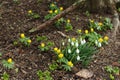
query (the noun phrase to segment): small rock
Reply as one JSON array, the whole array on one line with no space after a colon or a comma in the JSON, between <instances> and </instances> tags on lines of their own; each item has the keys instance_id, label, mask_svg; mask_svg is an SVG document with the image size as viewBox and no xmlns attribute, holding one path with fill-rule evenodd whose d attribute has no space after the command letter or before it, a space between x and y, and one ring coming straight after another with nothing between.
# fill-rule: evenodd
<instances>
[{"instance_id":1,"label":"small rock","mask_svg":"<svg viewBox=\"0 0 120 80\"><path fill-rule=\"evenodd\" d=\"M30 70L33 68L29 67L27 68Z\"/></svg>"},{"instance_id":2,"label":"small rock","mask_svg":"<svg viewBox=\"0 0 120 80\"><path fill-rule=\"evenodd\" d=\"M74 75L78 75L76 76L82 77L86 79L91 78L93 76L93 72L86 69L83 69L81 70L77 73Z\"/></svg>"}]
</instances>

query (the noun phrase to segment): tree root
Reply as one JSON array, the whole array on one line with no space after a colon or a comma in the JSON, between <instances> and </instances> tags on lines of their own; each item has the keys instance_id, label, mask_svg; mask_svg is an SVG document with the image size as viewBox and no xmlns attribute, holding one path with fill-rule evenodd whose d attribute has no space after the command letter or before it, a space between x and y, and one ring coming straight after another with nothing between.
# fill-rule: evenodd
<instances>
[{"instance_id":1,"label":"tree root","mask_svg":"<svg viewBox=\"0 0 120 80\"><path fill-rule=\"evenodd\" d=\"M120 22L118 13L116 12L113 17L112 21L114 29L113 32L112 36L115 41L116 38L116 34L118 33L120 25Z\"/></svg>"}]
</instances>

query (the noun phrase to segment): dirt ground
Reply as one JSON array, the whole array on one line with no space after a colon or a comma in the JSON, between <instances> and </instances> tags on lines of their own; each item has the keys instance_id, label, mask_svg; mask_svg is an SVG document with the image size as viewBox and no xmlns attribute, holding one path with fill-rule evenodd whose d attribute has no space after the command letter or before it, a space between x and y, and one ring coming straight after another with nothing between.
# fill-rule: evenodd
<instances>
[{"instance_id":1,"label":"dirt ground","mask_svg":"<svg viewBox=\"0 0 120 80\"><path fill-rule=\"evenodd\" d=\"M54 25L34 33L29 33L28 31L32 28L37 26L44 22L45 22L44 17L48 12L48 5L53 1L49 0L44 0L40 3L37 2L37 0L17 0L20 2L16 3L15 4L14 0L0 0L0 52L4 53L4 54L0 60L9 58L10 57L14 60L15 64L15 65L19 70L17 74L16 74L15 70L9 70L3 67L1 61L0 62L0 78L5 70L10 76L10 80L38 80L38 75L37 77L36 72L39 70L45 71L43 70L48 70L48 65L52 62L54 54L50 52L46 52L42 53L37 49L37 45L40 44L36 42L35 39L37 35L42 36L42 35L47 36L50 40L55 42L56 46L58 46L60 42L60 40L64 39L61 35L57 33L58 29L56 29ZM94 75L90 79L86 79L75 76L75 74L70 72L67 72L63 70L56 70L51 72L54 79L55 80L105 80L103 79L110 80L109 75L104 69L105 66L109 65L116 66L120 68L120 42L120 33L117 34L117 39L114 41L111 36L113 31L109 30L102 35L108 35L110 40L109 39L109 44L101 48L100 49L99 53L93 56L93 59L87 68L88 69L92 71L93 71ZM69 13L65 16L63 17L70 19L73 26L73 31L69 32L65 32L65 30L60 30L64 33L70 36L76 36L76 32L75 34L76 29L78 29L83 28L87 26L88 18L85 14L85 13L80 10L76 10L74 11ZM29 48L21 46L22 45L14 46L13 43L14 41L18 40L20 33L24 33L32 39L32 44ZM40 17L39 19L32 19L29 17L27 15L28 10L33 10L33 12L37 13L41 16ZM90 13L90 19L92 19L99 20L98 16L109 17L111 18L111 15L107 14L96 14L92 13L91 15ZM60 1L59 0L58 5L62 6L65 8L68 6L65 1ZM80 64L75 65L79 70L83 68ZM115 75L115 80L120 80L120 75ZM78 17L78 20L76 20L76 17Z\"/></svg>"}]
</instances>

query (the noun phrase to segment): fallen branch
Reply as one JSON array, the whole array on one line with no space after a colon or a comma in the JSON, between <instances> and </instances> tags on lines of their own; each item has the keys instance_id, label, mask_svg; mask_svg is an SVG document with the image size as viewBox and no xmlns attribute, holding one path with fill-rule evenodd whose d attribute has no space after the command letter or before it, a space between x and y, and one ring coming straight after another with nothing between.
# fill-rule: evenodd
<instances>
[{"instance_id":1,"label":"fallen branch","mask_svg":"<svg viewBox=\"0 0 120 80\"><path fill-rule=\"evenodd\" d=\"M51 25L57 20L63 16L67 13L71 11L72 11L78 7L81 2L86 1L84 0L79 0L73 4L65 10L51 19L40 25L35 28L33 28L30 30L28 31L30 32L34 32L42 29L49 26L50 25Z\"/></svg>"}]
</instances>

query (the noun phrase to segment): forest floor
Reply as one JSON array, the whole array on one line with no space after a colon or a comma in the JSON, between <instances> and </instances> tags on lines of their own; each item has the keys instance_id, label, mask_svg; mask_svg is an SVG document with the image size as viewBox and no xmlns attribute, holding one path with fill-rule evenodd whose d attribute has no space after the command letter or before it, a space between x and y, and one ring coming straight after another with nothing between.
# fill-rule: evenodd
<instances>
[{"instance_id":1,"label":"forest floor","mask_svg":"<svg viewBox=\"0 0 120 80\"><path fill-rule=\"evenodd\" d=\"M54 54L51 52L40 52L36 46L40 44L39 43L35 41L37 35L40 36L47 36L49 40L55 42L55 46L59 46L60 41L64 39L65 38L56 32L60 29L58 29L53 25L41 30L34 33L29 33L30 29L39 25L45 22L44 17L44 16L48 14L48 10L49 10L48 6L51 2L52 1L43 0L40 4L39 0L1 0L0 3L0 52L4 54L3 55L0 59L0 78L4 72L7 72L10 76L10 80L39 80L37 74L36 74L38 70L43 70L41 71L49 70L49 69L48 65L52 63ZM51 71L51 75L54 79L55 80L110 80L109 75L109 73L105 71L104 67L109 65L120 68L120 42L120 33L117 34L117 37L115 41L111 37L113 30L109 30L103 33L103 35L105 35L109 36L109 40L108 45L106 45L101 48L100 49L98 53L94 55L93 59L87 67L87 69L92 71L93 72L93 76L91 78L87 79L82 78L78 77L73 73L64 71L65 70L57 70ZM89 18L86 16L84 11L78 10L73 10L75 11L69 13L64 16L65 18L70 19L73 26L73 30L69 32L67 32L63 29L59 31L63 32L67 35L74 37L77 37L76 33L76 29L80 29L86 27L87 27L89 19L93 19L97 21L99 21L99 17L101 16L103 17L107 17L111 18L111 15L107 14L99 14L91 13ZM25 35L30 37L32 41L32 45L29 47L25 47L21 45L16 45L18 46L13 45L14 41L18 40L21 33L24 33ZM15 66L18 70L17 74L15 70L16 69L9 70L3 67L2 62L3 59L9 59L7 58L11 57L15 63ZM27 17L28 10L32 10L34 12L39 14L41 18L37 19L31 19L28 15ZM70 5L68 4L67 6L65 1L59 1L57 5L65 7L64 8L64 9ZM84 68L79 63L75 66L80 70ZM113 75L115 76L115 80L120 80L120 75Z\"/></svg>"}]
</instances>

